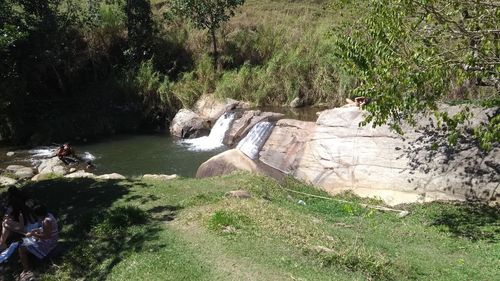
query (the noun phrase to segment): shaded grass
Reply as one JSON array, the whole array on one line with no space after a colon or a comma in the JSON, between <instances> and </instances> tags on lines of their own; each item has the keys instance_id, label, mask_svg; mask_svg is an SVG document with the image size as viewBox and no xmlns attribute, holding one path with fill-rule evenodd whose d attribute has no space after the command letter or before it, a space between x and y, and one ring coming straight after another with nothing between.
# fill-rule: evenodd
<instances>
[{"instance_id":1,"label":"shaded grass","mask_svg":"<svg viewBox=\"0 0 500 281\"><path fill-rule=\"evenodd\" d=\"M324 196L323 192L292 180L287 180L280 184L270 179L243 174L207 179L180 179L167 182L151 181L107 181L54 179L28 185L24 187L32 196L46 202L61 221L62 253L37 267L44 280L74 280L80 278L91 280L370 280L494 280L499 273L498 261L500 256L498 209L477 204L441 203L401 206L411 212L409 216L400 219L397 215L363 208L359 203L378 203L346 194L335 198L353 201L348 203L312 198L287 191L282 188ZM252 198L247 200L223 197L226 191L244 188L252 194ZM17 273L14 260L9 274ZM302 199L306 204L297 204Z\"/></svg>"}]
</instances>

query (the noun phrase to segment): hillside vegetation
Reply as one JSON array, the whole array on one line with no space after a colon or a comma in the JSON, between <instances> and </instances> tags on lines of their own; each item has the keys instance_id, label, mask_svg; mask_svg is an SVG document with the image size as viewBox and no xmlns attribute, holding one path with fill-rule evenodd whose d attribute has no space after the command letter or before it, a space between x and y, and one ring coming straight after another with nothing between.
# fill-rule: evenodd
<instances>
[{"instance_id":1,"label":"hillside vegetation","mask_svg":"<svg viewBox=\"0 0 500 281\"><path fill-rule=\"evenodd\" d=\"M203 92L248 101L256 105L270 105L285 106L298 97L307 105L337 106L343 104L347 96L364 95L378 101L366 107L376 124L392 122L396 130L399 119L410 119L416 111L434 109L438 101L473 99L490 106L498 105L498 53L500 49L494 28L499 9L485 3L448 5L445 1L435 0L419 4L409 0L393 2L382 0L363 1L327 0L247 0L216 32L220 58L217 67L213 64L210 35L174 12L169 0L113 0L109 1L51 0L42 5L31 5L33 1L1 0L0 28L4 34L0 47L0 54L6 63L1 65L0 136L12 142L40 143L73 137L94 136L124 132L148 131L162 129L180 108L191 106ZM458 57L469 58L469 36L455 36L448 40L448 28L437 28L435 36L446 38L433 41L428 49L422 48L420 34L411 28L426 29L412 24L424 9L437 8L450 17L445 19L469 27L470 23L479 22L469 34L485 34L483 39L476 39L472 58L463 62L473 71L459 72L435 67L445 63L434 50L447 49ZM491 143L498 135L498 116L481 135ZM427 25L445 26L431 16L420 22ZM475 64L475 57L483 58L483 53L488 60L485 68ZM470 18L459 19L461 9L467 12ZM455 43L462 52L454 52Z\"/></svg>"},{"instance_id":2,"label":"hillside vegetation","mask_svg":"<svg viewBox=\"0 0 500 281\"><path fill-rule=\"evenodd\" d=\"M401 218L397 212L382 212L363 207L359 198L346 194L333 198L309 186L290 180L281 183L247 174L235 174L228 176L206 179L181 179L165 182L132 180L124 181L95 181L91 179L54 179L26 185L22 188L30 195L48 204L50 210L56 214L62 227L60 246L56 255L38 265L36 269L42 280L192 280L436 280L493 280L500 274L498 263L500 256L500 213L498 209L478 204L440 203L400 206L410 214ZM241 199L226 197L225 192L237 189L248 190L253 198ZM5 279L18 274L20 270L15 258L4 269ZM310 197L302 193L322 196L326 199ZM338 202L339 198L353 203ZM376 204L380 202L372 201L364 203Z\"/></svg>"}]
</instances>

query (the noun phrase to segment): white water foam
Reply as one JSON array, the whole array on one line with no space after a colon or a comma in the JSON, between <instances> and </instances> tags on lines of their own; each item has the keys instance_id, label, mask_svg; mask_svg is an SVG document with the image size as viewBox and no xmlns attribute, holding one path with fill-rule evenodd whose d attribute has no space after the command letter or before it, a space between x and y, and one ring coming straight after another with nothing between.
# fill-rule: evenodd
<instances>
[{"instance_id":1,"label":"white water foam","mask_svg":"<svg viewBox=\"0 0 500 281\"><path fill-rule=\"evenodd\" d=\"M84 154L82 158L87 161L93 161L97 158L94 155L87 151L85 152L84 153Z\"/></svg>"},{"instance_id":2,"label":"white water foam","mask_svg":"<svg viewBox=\"0 0 500 281\"><path fill-rule=\"evenodd\" d=\"M209 136L202 137L193 139L187 139L179 141L179 144L186 145L188 150L195 151L208 151L216 149L222 147L224 138L227 131L230 127L235 117L234 113L225 113L217 120L210 133Z\"/></svg>"},{"instance_id":3,"label":"white water foam","mask_svg":"<svg viewBox=\"0 0 500 281\"><path fill-rule=\"evenodd\" d=\"M27 152L33 156L31 157L40 158L47 158L55 155L57 150L57 148L52 148L49 147L45 148L39 148L30 150Z\"/></svg>"},{"instance_id":4,"label":"white water foam","mask_svg":"<svg viewBox=\"0 0 500 281\"><path fill-rule=\"evenodd\" d=\"M263 121L256 124L245 137L238 144L236 148L252 159L257 159L259 154L260 150L271 133L273 128L274 127L272 123Z\"/></svg>"}]
</instances>

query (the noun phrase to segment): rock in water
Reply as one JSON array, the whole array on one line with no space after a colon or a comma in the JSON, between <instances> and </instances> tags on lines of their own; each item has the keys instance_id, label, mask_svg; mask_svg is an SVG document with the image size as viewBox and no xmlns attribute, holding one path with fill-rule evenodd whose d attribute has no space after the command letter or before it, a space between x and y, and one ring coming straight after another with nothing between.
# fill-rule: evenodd
<instances>
[{"instance_id":1,"label":"rock in water","mask_svg":"<svg viewBox=\"0 0 500 281\"><path fill-rule=\"evenodd\" d=\"M188 109L181 109L175 116L171 124L170 129L170 133L174 136L182 138L194 138L202 136L204 134L208 134L209 130L208 126L205 119L200 116L196 113Z\"/></svg>"},{"instance_id":2,"label":"rock in water","mask_svg":"<svg viewBox=\"0 0 500 281\"><path fill-rule=\"evenodd\" d=\"M6 153L6 156L11 157L15 155L15 152L10 151Z\"/></svg>"},{"instance_id":3,"label":"rock in water","mask_svg":"<svg viewBox=\"0 0 500 281\"><path fill-rule=\"evenodd\" d=\"M8 186L13 185L17 183L17 180L7 177L3 176L0 176L0 186Z\"/></svg>"}]
</instances>

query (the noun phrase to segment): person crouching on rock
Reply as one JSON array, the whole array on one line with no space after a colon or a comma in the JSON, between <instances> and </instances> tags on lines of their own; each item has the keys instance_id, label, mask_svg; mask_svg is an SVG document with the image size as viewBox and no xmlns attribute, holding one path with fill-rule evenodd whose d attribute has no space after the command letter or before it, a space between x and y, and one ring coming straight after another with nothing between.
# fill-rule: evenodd
<instances>
[{"instance_id":1,"label":"person crouching on rock","mask_svg":"<svg viewBox=\"0 0 500 281\"><path fill-rule=\"evenodd\" d=\"M79 162L79 158L69 144L70 143L66 143L59 147L59 148L55 156L57 156L61 161L67 165L74 163L78 163Z\"/></svg>"},{"instance_id":2,"label":"person crouching on rock","mask_svg":"<svg viewBox=\"0 0 500 281\"><path fill-rule=\"evenodd\" d=\"M33 211L36 216L41 222L41 227L33 230L25 234L26 238L23 238L23 242L19 249L20 258L23 268L21 275L22 279L25 275L32 274L32 265L30 261L30 254L40 259L45 258L57 245L59 234L57 221L53 215L47 211L47 208L43 205L38 205L33 208Z\"/></svg>"}]
</instances>

